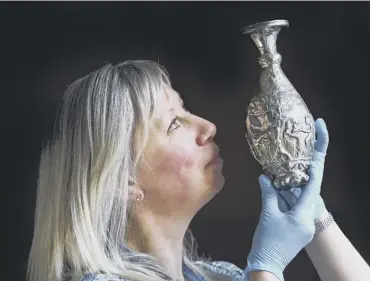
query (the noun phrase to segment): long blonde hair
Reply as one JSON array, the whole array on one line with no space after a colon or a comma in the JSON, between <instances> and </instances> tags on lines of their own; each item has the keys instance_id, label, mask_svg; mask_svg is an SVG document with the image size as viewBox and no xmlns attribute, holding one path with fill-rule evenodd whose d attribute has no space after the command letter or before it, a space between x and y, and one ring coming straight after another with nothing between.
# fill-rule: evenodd
<instances>
[{"instance_id":1,"label":"long blonde hair","mask_svg":"<svg viewBox=\"0 0 371 281\"><path fill-rule=\"evenodd\" d=\"M34 234L28 262L27 277L28 281L46 281L77 280L87 273L103 272L109 275L118 275L133 280L165 280L166 273L149 255L135 252L135 261L121 250L125 243L127 220L131 202L128 197L128 186L129 178L135 178L135 170L148 138L151 120L158 105L165 84L170 85L169 78L164 68L157 63L146 61L128 61L117 65L109 64L76 81L67 88L59 109L52 139L46 145L41 154L38 183ZM189 230L184 240L184 260L188 267L200 274L204 275L195 262L197 255L194 247L195 243L192 235Z\"/></svg>"}]
</instances>

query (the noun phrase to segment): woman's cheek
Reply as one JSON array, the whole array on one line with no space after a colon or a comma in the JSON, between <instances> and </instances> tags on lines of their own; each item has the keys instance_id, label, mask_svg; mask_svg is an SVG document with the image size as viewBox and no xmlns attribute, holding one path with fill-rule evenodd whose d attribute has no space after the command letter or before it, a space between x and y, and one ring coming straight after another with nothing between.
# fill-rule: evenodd
<instances>
[{"instance_id":1,"label":"woman's cheek","mask_svg":"<svg viewBox=\"0 0 371 281\"><path fill-rule=\"evenodd\" d=\"M166 170L172 171L172 172L176 174L180 177L184 174L188 172L196 163L196 161L194 153L190 150L183 149L179 148L174 150L167 154L165 158L164 159L164 163L166 166Z\"/></svg>"}]
</instances>

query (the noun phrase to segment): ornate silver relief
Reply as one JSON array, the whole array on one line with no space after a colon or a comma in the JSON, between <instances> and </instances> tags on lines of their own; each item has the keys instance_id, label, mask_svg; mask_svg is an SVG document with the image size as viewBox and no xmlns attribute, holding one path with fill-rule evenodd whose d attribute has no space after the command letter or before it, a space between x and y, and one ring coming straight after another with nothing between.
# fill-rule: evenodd
<instances>
[{"instance_id":1,"label":"ornate silver relief","mask_svg":"<svg viewBox=\"0 0 371 281\"><path fill-rule=\"evenodd\" d=\"M271 178L274 187L279 190L290 189L294 187L301 187L309 181L308 169L313 152L315 135L314 120L305 103L283 72L280 65L282 58L276 51L276 40L281 27L288 26L288 20L275 20L255 24L245 28L242 34L249 34L259 51L260 55L258 61L262 69L260 80L260 90L252 99L247 107L246 128L246 138L255 159L262 165L264 173Z\"/></svg>"}]
</instances>

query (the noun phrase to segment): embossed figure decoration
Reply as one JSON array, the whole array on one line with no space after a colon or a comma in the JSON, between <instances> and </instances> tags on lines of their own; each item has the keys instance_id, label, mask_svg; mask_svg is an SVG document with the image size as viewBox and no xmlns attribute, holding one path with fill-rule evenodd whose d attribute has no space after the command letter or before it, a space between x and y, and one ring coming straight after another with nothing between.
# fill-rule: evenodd
<instances>
[{"instance_id":1,"label":"embossed figure decoration","mask_svg":"<svg viewBox=\"0 0 371 281\"><path fill-rule=\"evenodd\" d=\"M258 94L253 97L247 108L246 127L246 139L256 160L262 165L264 173L271 178L274 187L280 190L303 186L309 181L308 169L313 152L315 134L314 119L303 100L283 72L280 65L282 58L276 49L276 40L281 27L289 26L287 20L275 20L255 24L245 28L242 34L249 34L260 54L258 61L262 69L260 80L260 88Z\"/></svg>"}]
</instances>

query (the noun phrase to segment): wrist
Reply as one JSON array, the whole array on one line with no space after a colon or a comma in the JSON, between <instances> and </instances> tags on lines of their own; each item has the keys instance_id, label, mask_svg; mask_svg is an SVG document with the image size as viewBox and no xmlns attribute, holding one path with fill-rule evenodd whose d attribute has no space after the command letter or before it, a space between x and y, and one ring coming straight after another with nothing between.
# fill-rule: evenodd
<instances>
[{"instance_id":1,"label":"wrist","mask_svg":"<svg viewBox=\"0 0 371 281\"><path fill-rule=\"evenodd\" d=\"M315 235L326 230L330 227L335 223L334 219L331 213L328 213L328 214L325 218L320 221L316 223L315 224Z\"/></svg>"},{"instance_id":2,"label":"wrist","mask_svg":"<svg viewBox=\"0 0 371 281\"><path fill-rule=\"evenodd\" d=\"M254 260L256 261L252 261L248 259L247 262L247 266L245 270L245 274L248 274L249 277L254 271L256 275L257 273L258 272L272 275L275 277L275 281L277 280L282 281L284 280L283 273L284 268L280 266L272 264L273 263L267 264L266 262L260 261ZM270 280L272 279L267 279Z\"/></svg>"},{"instance_id":3,"label":"wrist","mask_svg":"<svg viewBox=\"0 0 371 281\"><path fill-rule=\"evenodd\" d=\"M325 220L329 215L329 213L325 207L321 208L318 212L317 215L314 220L315 225L316 224L321 222Z\"/></svg>"},{"instance_id":4,"label":"wrist","mask_svg":"<svg viewBox=\"0 0 371 281\"><path fill-rule=\"evenodd\" d=\"M248 278L249 276L248 280L253 281L275 281L279 280L275 275L270 272L264 271L251 271L250 273L249 271Z\"/></svg>"}]
</instances>

